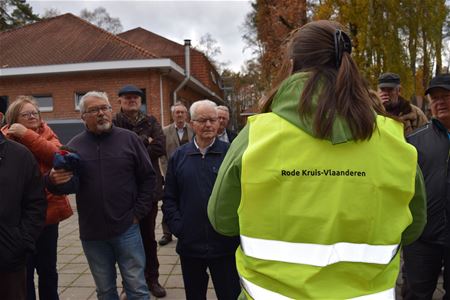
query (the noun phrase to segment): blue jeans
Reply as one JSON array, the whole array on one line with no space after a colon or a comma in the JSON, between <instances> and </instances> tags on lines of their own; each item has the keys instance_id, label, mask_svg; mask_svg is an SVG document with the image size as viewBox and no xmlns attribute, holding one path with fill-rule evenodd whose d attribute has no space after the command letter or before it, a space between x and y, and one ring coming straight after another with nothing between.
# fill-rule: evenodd
<instances>
[{"instance_id":1,"label":"blue jeans","mask_svg":"<svg viewBox=\"0 0 450 300\"><path fill-rule=\"evenodd\" d=\"M52 224L44 227L36 243L36 251L28 258L27 267L27 300L36 300L34 277L34 270L36 269L38 276L39 299L54 300L59 300L57 287L58 285L57 262L57 254L58 224Z\"/></svg>"},{"instance_id":2,"label":"blue jeans","mask_svg":"<svg viewBox=\"0 0 450 300\"><path fill-rule=\"evenodd\" d=\"M132 224L128 230L122 234L114 238L107 240L90 241L82 240L83 249L96 285L97 296L99 300L119 300L116 284L116 273L115 264L118 264L122 278L124 289L129 300L146 299L150 299L149 293L144 274L145 264L145 254L138 224Z\"/></svg>"}]
</instances>

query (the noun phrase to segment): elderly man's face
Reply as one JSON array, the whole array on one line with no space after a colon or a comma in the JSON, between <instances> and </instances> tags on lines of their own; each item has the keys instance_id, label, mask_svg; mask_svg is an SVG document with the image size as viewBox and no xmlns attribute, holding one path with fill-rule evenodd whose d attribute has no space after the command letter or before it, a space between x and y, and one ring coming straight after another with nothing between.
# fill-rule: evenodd
<instances>
[{"instance_id":1,"label":"elderly man's face","mask_svg":"<svg viewBox=\"0 0 450 300\"><path fill-rule=\"evenodd\" d=\"M226 111L219 109L217 111L218 115L219 125L218 132L221 133L227 128L229 121L229 113Z\"/></svg>"},{"instance_id":2,"label":"elderly man's face","mask_svg":"<svg viewBox=\"0 0 450 300\"><path fill-rule=\"evenodd\" d=\"M380 99L381 99L383 105L386 107L386 106L396 104L398 101L399 96L400 92L400 87L398 86L396 87L380 87L378 91Z\"/></svg>"},{"instance_id":3,"label":"elderly man's face","mask_svg":"<svg viewBox=\"0 0 450 300\"><path fill-rule=\"evenodd\" d=\"M127 113L128 112L135 112L139 111L141 104L141 97L137 95L133 94L125 94L120 97L119 98L119 103L123 112Z\"/></svg>"},{"instance_id":4,"label":"elderly man's face","mask_svg":"<svg viewBox=\"0 0 450 300\"><path fill-rule=\"evenodd\" d=\"M205 105L202 105L197 108L196 119L191 121L192 126L193 130L198 138L202 140L212 140L216 136L218 128L218 120L216 108Z\"/></svg>"},{"instance_id":5,"label":"elderly man's face","mask_svg":"<svg viewBox=\"0 0 450 300\"><path fill-rule=\"evenodd\" d=\"M186 107L182 105L177 105L179 106L175 106L173 111L172 113L172 117L175 123L183 126L187 119L187 111Z\"/></svg>"},{"instance_id":6,"label":"elderly man's face","mask_svg":"<svg viewBox=\"0 0 450 300\"><path fill-rule=\"evenodd\" d=\"M434 88L430 90L431 109L432 115L442 122L448 129L450 124L450 91L443 88Z\"/></svg>"},{"instance_id":7,"label":"elderly man's face","mask_svg":"<svg viewBox=\"0 0 450 300\"><path fill-rule=\"evenodd\" d=\"M99 134L106 131L110 130L112 123L112 110L110 104L105 100L101 98L93 97L89 97L85 99L84 105L85 107L85 111L82 115L82 118L85 123L88 130L96 134Z\"/></svg>"}]
</instances>

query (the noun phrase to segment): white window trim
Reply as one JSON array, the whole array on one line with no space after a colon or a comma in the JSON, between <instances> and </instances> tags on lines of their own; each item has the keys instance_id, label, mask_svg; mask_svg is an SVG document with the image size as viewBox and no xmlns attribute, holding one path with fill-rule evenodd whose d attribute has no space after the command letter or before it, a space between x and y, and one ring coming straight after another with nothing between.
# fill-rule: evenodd
<instances>
[{"instance_id":1,"label":"white window trim","mask_svg":"<svg viewBox=\"0 0 450 300\"><path fill-rule=\"evenodd\" d=\"M32 95L33 98L35 98L37 103L38 103L39 111L42 112L52 112L54 110L54 106L53 102L54 100L52 95L51 94L45 95L47 94L40 94L38 95ZM41 97L46 97L51 98L52 102L52 105L50 106L41 106L40 107L38 99Z\"/></svg>"}]
</instances>

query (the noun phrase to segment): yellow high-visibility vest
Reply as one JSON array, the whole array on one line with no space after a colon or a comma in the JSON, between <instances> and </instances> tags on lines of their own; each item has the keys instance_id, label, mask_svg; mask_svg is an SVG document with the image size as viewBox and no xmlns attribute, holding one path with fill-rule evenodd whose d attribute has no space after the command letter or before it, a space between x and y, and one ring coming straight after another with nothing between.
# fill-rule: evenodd
<instances>
[{"instance_id":1,"label":"yellow high-visibility vest","mask_svg":"<svg viewBox=\"0 0 450 300\"><path fill-rule=\"evenodd\" d=\"M399 251L401 234L412 221L409 203L414 195L417 154L415 148L404 141L402 125L391 119L378 116L376 128L370 140L332 145L331 141L314 138L286 120L273 113L266 113L249 118L249 146L243 154L241 180L242 197L238 211L241 239L241 245L236 254L237 266L246 296L253 299L361 299L394 299L394 288L399 269Z\"/></svg>"}]
</instances>

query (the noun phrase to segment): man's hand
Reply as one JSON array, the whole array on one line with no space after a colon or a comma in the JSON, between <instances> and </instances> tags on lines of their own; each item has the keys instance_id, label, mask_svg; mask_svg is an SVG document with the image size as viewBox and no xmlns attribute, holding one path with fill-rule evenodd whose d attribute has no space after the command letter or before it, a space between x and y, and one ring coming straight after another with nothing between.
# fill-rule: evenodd
<instances>
[{"instance_id":1,"label":"man's hand","mask_svg":"<svg viewBox=\"0 0 450 300\"><path fill-rule=\"evenodd\" d=\"M62 184L68 182L73 176L73 172L71 171L67 171L63 169L60 169L56 170L53 168L52 168L49 174L49 178L52 183L56 185Z\"/></svg>"},{"instance_id":2,"label":"man's hand","mask_svg":"<svg viewBox=\"0 0 450 300\"><path fill-rule=\"evenodd\" d=\"M390 97L389 93L388 93L384 91L379 91L378 94L382 103L388 102L390 101Z\"/></svg>"},{"instance_id":3,"label":"man's hand","mask_svg":"<svg viewBox=\"0 0 450 300\"><path fill-rule=\"evenodd\" d=\"M27 129L26 127L21 124L17 123L13 123L9 128L7 132L7 135L20 138L26 133Z\"/></svg>"}]
</instances>

